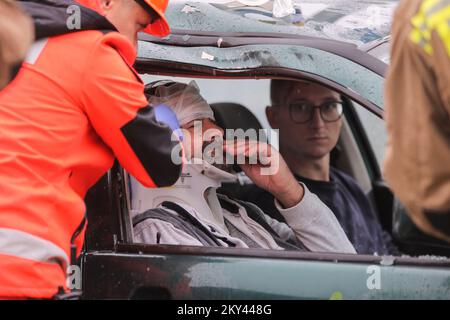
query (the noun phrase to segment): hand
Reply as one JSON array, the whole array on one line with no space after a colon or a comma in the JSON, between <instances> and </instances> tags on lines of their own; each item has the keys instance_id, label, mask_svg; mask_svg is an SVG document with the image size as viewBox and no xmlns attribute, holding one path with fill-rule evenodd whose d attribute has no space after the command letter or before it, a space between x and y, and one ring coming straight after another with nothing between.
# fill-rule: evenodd
<instances>
[{"instance_id":1,"label":"hand","mask_svg":"<svg viewBox=\"0 0 450 320\"><path fill-rule=\"evenodd\" d=\"M240 140L236 141L224 141L224 151L234 158L238 160L238 164L249 178L259 187L269 192L286 208L292 207L299 203L303 197L304 193L303 187L298 183L280 154L270 145L262 142L254 141L247 141Z\"/></svg>"}]
</instances>

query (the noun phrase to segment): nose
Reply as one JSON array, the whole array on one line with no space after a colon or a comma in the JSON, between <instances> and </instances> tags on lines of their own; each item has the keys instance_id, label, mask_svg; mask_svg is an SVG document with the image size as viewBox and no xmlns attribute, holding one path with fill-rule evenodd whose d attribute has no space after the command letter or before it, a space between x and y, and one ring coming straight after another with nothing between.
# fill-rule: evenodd
<instances>
[{"instance_id":1,"label":"nose","mask_svg":"<svg viewBox=\"0 0 450 320\"><path fill-rule=\"evenodd\" d=\"M324 119L323 121L320 111L319 107L314 110L313 116L312 120L311 118L310 124L312 128L322 128L325 124Z\"/></svg>"}]
</instances>

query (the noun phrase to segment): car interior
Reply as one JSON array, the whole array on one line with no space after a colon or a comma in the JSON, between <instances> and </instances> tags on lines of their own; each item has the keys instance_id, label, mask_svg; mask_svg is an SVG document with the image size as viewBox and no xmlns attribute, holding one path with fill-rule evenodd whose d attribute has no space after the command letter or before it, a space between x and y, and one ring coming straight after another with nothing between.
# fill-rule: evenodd
<instances>
[{"instance_id":1,"label":"car interior","mask_svg":"<svg viewBox=\"0 0 450 320\"><path fill-rule=\"evenodd\" d=\"M385 137L383 120L373 115L368 116L363 113L371 112L358 110L363 107L348 97L343 96L344 106L344 122L338 144L332 152L332 165L350 175L357 181L374 205L378 212L380 221L384 229L391 234L403 254L412 256L429 255L450 256L450 246L442 241L429 237L418 230L410 220L401 204L397 201L383 181L380 169L384 150L374 150L374 147L380 149L379 145L384 146ZM214 112L217 124L223 128L230 129L269 129L265 116L264 109L270 102L269 93L270 79L229 80L178 78L171 77L170 80L185 82L195 80L199 86L201 93L211 106ZM237 182L224 184L223 188L229 194L239 197L243 185L252 183L243 172L238 172L239 178ZM143 75L144 82L149 82L162 77ZM262 134L258 139L267 141L268 135ZM279 143L272 140L268 142L277 148ZM374 119L378 122L378 129L373 129ZM129 190L131 195L140 193ZM144 187L134 185L130 188L137 188Z\"/></svg>"}]
</instances>

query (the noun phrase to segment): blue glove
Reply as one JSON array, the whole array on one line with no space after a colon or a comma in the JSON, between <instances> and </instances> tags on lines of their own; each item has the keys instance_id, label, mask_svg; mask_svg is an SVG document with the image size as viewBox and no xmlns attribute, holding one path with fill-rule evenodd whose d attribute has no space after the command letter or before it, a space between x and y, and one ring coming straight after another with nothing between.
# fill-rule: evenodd
<instances>
[{"instance_id":1,"label":"blue glove","mask_svg":"<svg viewBox=\"0 0 450 320\"><path fill-rule=\"evenodd\" d=\"M176 115L172 110L171 108L164 104L161 104L154 107L156 120L159 122L165 123L166 124L171 128L174 133L178 135L179 140L181 141L183 140L183 136L182 131L180 128Z\"/></svg>"}]
</instances>

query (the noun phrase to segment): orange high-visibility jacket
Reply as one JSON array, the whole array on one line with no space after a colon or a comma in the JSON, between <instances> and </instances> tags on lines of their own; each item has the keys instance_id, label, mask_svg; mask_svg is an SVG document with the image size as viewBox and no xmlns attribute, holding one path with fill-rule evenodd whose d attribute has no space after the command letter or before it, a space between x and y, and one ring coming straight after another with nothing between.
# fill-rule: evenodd
<instances>
[{"instance_id":1,"label":"orange high-visibility jacket","mask_svg":"<svg viewBox=\"0 0 450 320\"><path fill-rule=\"evenodd\" d=\"M143 84L131 66L135 59L136 53L132 44L119 33L91 30L78 32L42 39L34 44L16 79L7 88L0 92L0 297L52 297L66 281L66 268L70 262L70 240L85 217L84 197L87 190L112 166L115 156L125 169L145 185L151 187L172 185L178 178L181 167L171 162L171 151L179 142L171 139L172 132L168 126L155 120L153 108L149 106L143 92ZM82 247L84 230L75 238L79 254Z\"/></svg>"}]
</instances>

